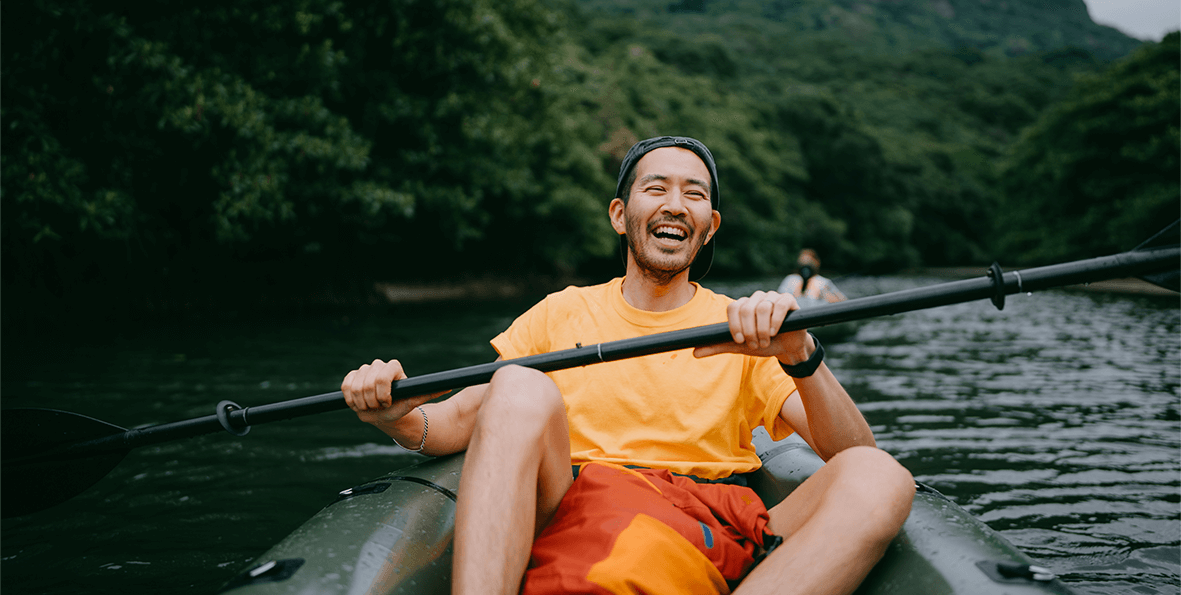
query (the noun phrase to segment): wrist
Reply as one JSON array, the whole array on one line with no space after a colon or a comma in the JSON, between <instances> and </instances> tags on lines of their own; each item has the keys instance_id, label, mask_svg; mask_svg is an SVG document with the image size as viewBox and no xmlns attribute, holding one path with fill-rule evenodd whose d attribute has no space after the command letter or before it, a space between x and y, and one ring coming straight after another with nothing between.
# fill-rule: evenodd
<instances>
[{"instance_id":1,"label":"wrist","mask_svg":"<svg viewBox=\"0 0 1181 595\"><path fill-rule=\"evenodd\" d=\"M790 376L794 378L805 378L811 376L818 368L823 361L824 355L824 350L822 344L810 331L808 335L811 339L813 346L811 353L807 353L806 346L804 351L807 355L802 361L798 361L794 363L785 363L782 358L779 359L781 367Z\"/></svg>"},{"instance_id":2,"label":"wrist","mask_svg":"<svg viewBox=\"0 0 1181 595\"><path fill-rule=\"evenodd\" d=\"M421 452L425 446L426 440L429 429L429 423L426 412L420 406L412 409L402 417L387 425L388 429L386 432L397 445L413 452Z\"/></svg>"},{"instance_id":3,"label":"wrist","mask_svg":"<svg viewBox=\"0 0 1181 595\"><path fill-rule=\"evenodd\" d=\"M806 338L803 342L799 350L792 351L779 354L777 358L782 366L789 367L805 363L815 352L819 344L818 342L810 332L806 332Z\"/></svg>"}]
</instances>

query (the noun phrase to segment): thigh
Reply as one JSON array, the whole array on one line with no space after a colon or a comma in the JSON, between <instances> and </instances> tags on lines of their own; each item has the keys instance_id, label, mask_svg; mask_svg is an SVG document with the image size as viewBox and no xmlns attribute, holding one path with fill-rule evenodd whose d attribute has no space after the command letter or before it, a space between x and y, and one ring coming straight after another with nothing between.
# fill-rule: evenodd
<instances>
[{"instance_id":1,"label":"thigh","mask_svg":"<svg viewBox=\"0 0 1181 595\"><path fill-rule=\"evenodd\" d=\"M542 454L539 464L537 484L536 534L539 534L550 521L571 485L573 480L569 434L567 419L563 408L561 415L556 416L546 427L546 431L543 437Z\"/></svg>"},{"instance_id":2,"label":"thigh","mask_svg":"<svg viewBox=\"0 0 1181 595\"><path fill-rule=\"evenodd\" d=\"M538 532L548 523L572 482L569 432L564 400L557 386L543 372L517 366L507 366L497 371L490 382L488 394L479 417L477 431L483 439L495 443L492 455L501 461L516 460L524 464L518 473L503 481L519 481L531 477L536 470L536 528Z\"/></svg>"}]
</instances>

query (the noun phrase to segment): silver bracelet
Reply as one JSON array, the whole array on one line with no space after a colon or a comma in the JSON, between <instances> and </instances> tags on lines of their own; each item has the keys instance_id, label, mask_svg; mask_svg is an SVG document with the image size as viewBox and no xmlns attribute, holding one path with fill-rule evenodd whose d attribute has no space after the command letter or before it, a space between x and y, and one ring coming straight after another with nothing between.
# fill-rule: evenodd
<instances>
[{"instance_id":1,"label":"silver bracelet","mask_svg":"<svg viewBox=\"0 0 1181 595\"><path fill-rule=\"evenodd\" d=\"M428 430L429 427L427 415L421 406L416 408L422 413L424 424L424 428L420 445L415 449L410 449L400 444L396 439L391 437L396 445L411 452L421 452L424 448Z\"/></svg>"}]
</instances>

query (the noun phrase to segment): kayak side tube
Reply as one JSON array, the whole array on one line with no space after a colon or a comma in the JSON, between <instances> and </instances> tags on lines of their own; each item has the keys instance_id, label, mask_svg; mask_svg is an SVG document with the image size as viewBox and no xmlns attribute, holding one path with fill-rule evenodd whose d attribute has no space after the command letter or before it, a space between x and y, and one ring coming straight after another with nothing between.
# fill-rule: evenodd
<instances>
[{"instance_id":1,"label":"kayak side tube","mask_svg":"<svg viewBox=\"0 0 1181 595\"><path fill-rule=\"evenodd\" d=\"M463 458L462 454L432 459L340 492L337 498L225 585L221 592L236 595L302 594L449 594L456 495Z\"/></svg>"},{"instance_id":2,"label":"kayak side tube","mask_svg":"<svg viewBox=\"0 0 1181 595\"><path fill-rule=\"evenodd\" d=\"M933 488L916 482L916 492L909 517L879 562L853 595L902 595L925 594L971 595L1042 595L1046 594L1069 595L1075 594L1048 570L1040 567L1004 537ZM780 502L825 463L797 434L773 443L763 429L758 428L754 441L764 465L749 477L750 486L761 496L768 508Z\"/></svg>"},{"instance_id":3,"label":"kayak side tube","mask_svg":"<svg viewBox=\"0 0 1181 595\"><path fill-rule=\"evenodd\" d=\"M236 595L311 594L449 594L455 505L463 454L429 460L341 492L340 496L227 584L222 592ZM999 534L935 490L919 483L908 521L854 595L1074 595L1070 590ZM750 484L769 507L776 505L824 463L797 435L774 443L760 430L754 438L764 466L750 476Z\"/></svg>"}]
</instances>

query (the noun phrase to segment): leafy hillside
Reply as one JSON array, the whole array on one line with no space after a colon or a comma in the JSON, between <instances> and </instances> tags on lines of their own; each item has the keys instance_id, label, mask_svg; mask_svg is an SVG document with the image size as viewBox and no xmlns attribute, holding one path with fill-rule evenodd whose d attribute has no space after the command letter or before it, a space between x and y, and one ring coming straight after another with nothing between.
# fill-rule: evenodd
<instances>
[{"instance_id":1,"label":"leafy hillside","mask_svg":"<svg viewBox=\"0 0 1181 595\"><path fill-rule=\"evenodd\" d=\"M748 32L792 43L811 38L843 41L870 52L904 53L935 47L951 49L969 48L992 56L1019 56L1071 47L1083 50L1104 61L1122 57L1141 43L1110 27L1093 23L1082 0L1040 0L1036 2L1017 0L675 0L577 0L584 12L613 17L630 17L644 22L646 26L661 26L682 31L694 21L677 16L703 16L701 31L746 28ZM746 41L730 37L736 46Z\"/></svg>"},{"instance_id":2,"label":"leafy hillside","mask_svg":"<svg viewBox=\"0 0 1181 595\"><path fill-rule=\"evenodd\" d=\"M1138 43L1088 21L1081 0L1029 3L1006 0L789 1L409 0L377 4L306 0L289 6L254 0L189 5L158 2L127 12L120 3L59 1L4 4L0 72L1 271L7 303L46 309L102 298L133 309L171 295L223 295L232 300L271 301L344 287L364 291L373 281L429 280L481 275L603 278L621 271L605 212L621 156L635 140L664 133L701 137L717 155L725 199L714 276L782 273L802 245L818 248L830 270L889 270L916 264L962 264L1070 253L1071 241L1038 247L1029 235L1071 227L1070 184L1042 184L1057 195L1023 195L1013 183L1049 170L1034 158L1042 148L1077 139L1046 118L1072 118L1094 93L1074 90L1078 77L1126 90L1094 105L1119 108L1149 123L1127 140L1108 126L1082 164L1121 152L1125 139L1150 156L1175 147L1176 111L1167 84L1176 71L1176 35L1111 63ZM1142 211L1159 219L1176 210L1176 161L1164 160L1145 191L1123 171L1119 188L1138 197L1120 216L1137 230ZM1059 216L1020 233L998 213L1016 203ZM1087 204L1111 200L1096 190ZM1102 172L1086 188L1106 184ZM1013 231L1002 244L1001 225Z\"/></svg>"},{"instance_id":3,"label":"leafy hillside","mask_svg":"<svg viewBox=\"0 0 1181 595\"><path fill-rule=\"evenodd\" d=\"M876 269L910 265L978 262L1000 256L992 223L999 205L994 166L1022 129L1069 90L1076 75L1102 68L1104 58L1123 55L1141 43L1113 29L1091 23L1082 0L1033 3L971 0L822 1L686 0L681 2L584 0L571 9L571 21L582 23L579 39L607 69L618 67L611 54L623 46L645 49L686 76L705 76L727 92L743 97L760 130L799 150L785 154L804 174L779 183L783 192L826 213L795 212L810 219L782 241L816 246L841 268ZM758 255L767 256L767 237L762 237L733 263L737 269L759 268ZM699 129L696 123L686 123L686 131Z\"/></svg>"}]
</instances>

